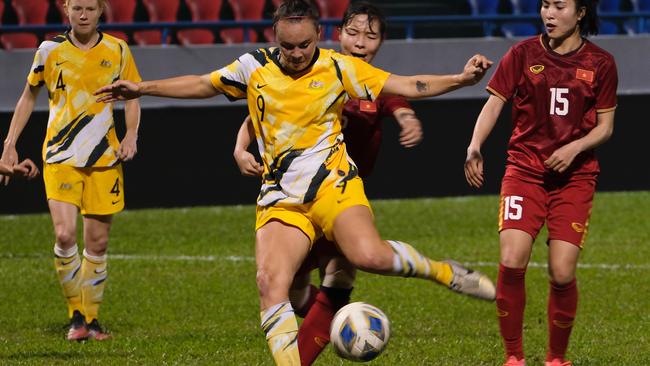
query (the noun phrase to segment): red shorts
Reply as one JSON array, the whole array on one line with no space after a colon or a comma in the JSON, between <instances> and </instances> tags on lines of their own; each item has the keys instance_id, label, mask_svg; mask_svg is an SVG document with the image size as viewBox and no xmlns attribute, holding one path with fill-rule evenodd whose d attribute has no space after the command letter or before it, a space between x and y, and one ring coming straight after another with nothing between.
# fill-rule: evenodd
<instances>
[{"instance_id":1,"label":"red shorts","mask_svg":"<svg viewBox=\"0 0 650 366\"><path fill-rule=\"evenodd\" d=\"M506 176L502 179L499 216L499 231L510 229L517 229L528 233L535 239L546 221L548 232L548 240L560 240L568 242L582 248L587 235L588 222L591 212L596 183L596 178L549 184L539 184L527 182L513 176Z\"/></svg>"}]
</instances>

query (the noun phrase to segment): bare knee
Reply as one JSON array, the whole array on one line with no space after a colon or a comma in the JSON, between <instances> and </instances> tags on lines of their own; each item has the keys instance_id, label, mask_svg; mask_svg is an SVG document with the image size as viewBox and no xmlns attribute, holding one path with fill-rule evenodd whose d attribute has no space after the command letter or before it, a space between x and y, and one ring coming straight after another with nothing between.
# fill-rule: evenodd
<instances>
[{"instance_id":1,"label":"bare knee","mask_svg":"<svg viewBox=\"0 0 650 366\"><path fill-rule=\"evenodd\" d=\"M72 247L76 244L76 231L74 227L71 228L61 224L54 227L55 235L55 239L58 244L57 246L62 249L68 249Z\"/></svg>"},{"instance_id":2,"label":"bare knee","mask_svg":"<svg viewBox=\"0 0 650 366\"><path fill-rule=\"evenodd\" d=\"M356 248L357 249L348 254L345 255L352 265L364 271L371 272L383 272L390 271L393 266L394 254L388 244L381 241L377 242L360 242Z\"/></svg>"},{"instance_id":3,"label":"bare knee","mask_svg":"<svg viewBox=\"0 0 650 366\"><path fill-rule=\"evenodd\" d=\"M261 301L263 308L288 300L289 289L292 281L284 275L267 269L268 268L258 268L256 275L256 280Z\"/></svg>"},{"instance_id":4,"label":"bare knee","mask_svg":"<svg viewBox=\"0 0 650 366\"><path fill-rule=\"evenodd\" d=\"M575 278L575 272L570 268L558 266L549 265L549 276L552 281L557 284L562 285L569 283Z\"/></svg>"},{"instance_id":5,"label":"bare knee","mask_svg":"<svg viewBox=\"0 0 650 366\"><path fill-rule=\"evenodd\" d=\"M108 233L95 233L91 234L87 234L85 238L85 243L84 243L86 251L90 254L96 256L103 256L106 252L108 244L109 236L108 238Z\"/></svg>"}]
</instances>

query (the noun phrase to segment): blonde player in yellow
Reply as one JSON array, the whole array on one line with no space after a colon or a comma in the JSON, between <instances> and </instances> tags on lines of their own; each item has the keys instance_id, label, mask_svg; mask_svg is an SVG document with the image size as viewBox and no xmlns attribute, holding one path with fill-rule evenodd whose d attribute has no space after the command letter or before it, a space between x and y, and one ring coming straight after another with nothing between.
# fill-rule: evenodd
<instances>
[{"instance_id":1,"label":"blonde player in yellow","mask_svg":"<svg viewBox=\"0 0 650 366\"><path fill-rule=\"evenodd\" d=\"M102 340L111 338L98 323L98 310L102 301L107 272L107 246L113 215L124 208L124 189L121 162L131 160L137 151L137 133L140 116L139 101L127 101L125 107L126 133L122 141L118 140L115 130L112 105L97 102L91 93L99 87L118 80L137 82L141 80L127 43L97 30L98 22L108 0L65 0L64 5L72 30L39 45L24 91L17 104L1 160L12 166L18 159L16 143L32 112L37 94L43 86L48 90L50 112L43 150L45 188L56 237L54 248L56 270L67 302L70 321L68 340L80 340L91 338ZM79 256L76 236L78 212L83 215L83 258Z\"/></svg>"},{"instance_id":2,"label":"blonde player in yellow","mask_svg":"<svg viewBox=\"0 0 650 366\"><path fill-rule=\"evenodd\" d=\"M298 324L289 300L289 289L297 269L302 263L315 239L323 235L336 242L347 259L359 269L379 274L421 278L445 284L455 290L493 301L496 292L490 279L459 266L453 269L449 264L431 260L406 243L381 239L374 225L372 213L356 168L347 154L341 131L341 116L344 103L350 98L374 99L383 93L415 98L432 96L478 82L492 62L477 54L469 60L461 74L440 76L436 75L397 76L376 68L360 59L317 47L320 32L318 12L314 5L304 0L287 0L282 3L274 15L274 26L278 47L259 49L240 57L230 65L206 75L191 75L162 80L137 83L119 81L96 91L99 101L110 102L147 95L181 98L205 98L220 94L236 99L246 98L264 166L261 191L257 201L256 244L257 281L261 308L261 324L274 359L278 365L300 365L297 341Z\"/></svg>"}]
</instances>

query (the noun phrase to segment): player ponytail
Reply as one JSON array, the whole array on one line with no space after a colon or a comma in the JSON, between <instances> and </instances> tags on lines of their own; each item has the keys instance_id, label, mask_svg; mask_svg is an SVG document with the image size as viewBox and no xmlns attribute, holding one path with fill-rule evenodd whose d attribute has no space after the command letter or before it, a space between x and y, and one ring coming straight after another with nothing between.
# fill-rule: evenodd
<instances>
[{"instance_id":1,"label":"player ponytail","mask_svg":"<svg viewBox=\"0 0 650 366\"><path fill-rule=\"evenodd\" d=\"M598 34L599 27L598 22L597 6L598 0L575 0L576 4L576 11L579 12L581 8L585 8L585 13L579 22L579 26L581 35L585 36Z\"/></svg>"},{"instance_id":2,"label":"player ponytail","mask_svg":"<svg viewBox=\"0 0 650 366\"><path fill-rule=\"evenodd\" d=\"M317 6L310 0L284 0L279 6L273 15L273 24L274 30L278 21L282 20L299 21L304 18L306 18L312 21L317 30L319 29L319 21L320 15Z\"/></svg>"}]
</instances>

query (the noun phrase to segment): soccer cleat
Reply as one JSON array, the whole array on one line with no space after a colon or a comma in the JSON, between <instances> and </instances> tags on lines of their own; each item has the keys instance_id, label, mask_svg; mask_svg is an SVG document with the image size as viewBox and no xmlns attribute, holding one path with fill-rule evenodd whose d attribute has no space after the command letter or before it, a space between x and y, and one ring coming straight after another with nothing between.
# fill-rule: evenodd
<instances>
[{"instance_id":1,"label":"soccer cleat","mask_svg":"<svg viewBox=\"0 0 650 366\"><path fill-rule=\"evenodd\" d=\"M556 358L551 361L545 361L545 366L572 366L572 362L570 361L565 361Z\"/></svg>"},{"instance_id":2,"label":"soccer cleat","mask_svg":"<svg viewBox=\"0 0 650 366\"><path fill-rule=\"evenodd\" d=\"M449 264L451 267L453 276L449 288L453 291L488 301L494 301L496 297L496 288L492 281L485 274L465 267L453 260L446 260L442 262Z\"/></svg>"},{"instance_id":3,"label":"soccer cleat","mask_svg":"<svg viewBox=\"0 0 650 366\"><path fill-rule=\"evenodd\" d=\"M107 332L103 330L99 323L97 319L93 319L87 326L88 330L88 337L98 341L102 341L107 340L112 338L112 336Z\"/></svg>"},{"instance_id":4,"label":"soccer cleat","mask_svg":"<svg viewBox=\"0 0 650 366\"><path fill-rule=\"evenodd\" d=\"M516 356L512 355L510 356L509 356L503 366L526 366L526 364L525 359L517 359Z\"/></svg>"},{"instance_id":5,"label":"soccer cleat","mask_svg":"<svg viewBox=\"0 0 650 366\"><path fill-rule=\"evenodd\" d=\"M70 325L69 330L67 336L67 340L72 341L82 341L88 339L89 335L89 331L86 327L85 319L83 315L77 310L75 310L71 319L70 320Z\"/></svg>"}]
</instances>

